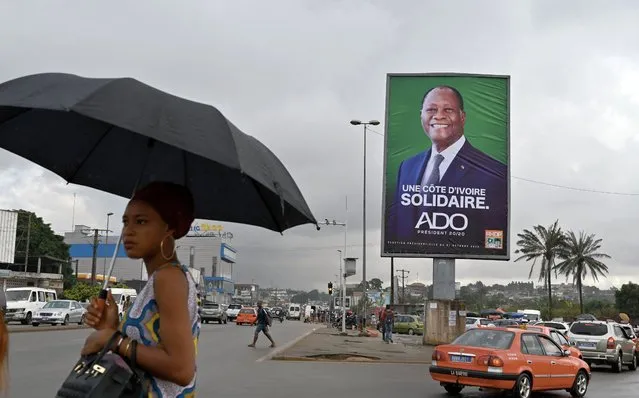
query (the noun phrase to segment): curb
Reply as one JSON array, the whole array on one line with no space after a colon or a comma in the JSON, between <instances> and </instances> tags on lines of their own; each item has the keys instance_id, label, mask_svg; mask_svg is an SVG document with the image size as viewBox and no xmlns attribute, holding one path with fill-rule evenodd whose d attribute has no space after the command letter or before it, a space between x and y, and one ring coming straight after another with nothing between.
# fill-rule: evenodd
<instances>
[{"instance_id":1,"label":"curb","mask_svg":"<svg viewBox=\"0 0 639 398\"><path fill-rule=\"evenodd\" d=\"M48 327L39 327L12 329L7 330L10 334L17 333L31 333L35 332L58 331L74 330L85 329L89 328L85 326L75 325L77 326L58 327L54 326Z\"/></svg>"},{"instance_id":2,"label":"curb","mask_svg":"<svg viewBox=\"0 0 639 398\"><path fill-rule=\"evenodd\" d=\"M287 343L280 347L275 347L277 348L266 355L256 360L256 362L262 362L269 359L273 359L276 355L288 349L310 335L315 332L318 328L314 328L293 340Z\"/></svg>"},{"instance_id":3,"label":"curb","mask_svg":"<svg viewBox=\"0 0 639 398\"><path fill-rule=\"evenodd\" d=\"M272 360L284 361L299 362L318 362L339 363L362 364L397 364L420 365L431 365L432 361L417 361L395 360L380 360L360 361L354 360L348 361L344 360L340 360L320 359L304 357L284 356L273 356Z\"/></svg>"}]
</instances>

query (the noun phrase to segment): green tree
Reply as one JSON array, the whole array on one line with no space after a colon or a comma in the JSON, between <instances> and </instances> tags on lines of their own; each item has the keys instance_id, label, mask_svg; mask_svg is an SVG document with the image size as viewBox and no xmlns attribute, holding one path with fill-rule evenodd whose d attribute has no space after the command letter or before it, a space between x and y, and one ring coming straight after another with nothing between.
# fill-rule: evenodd
<instances>
[{"instance_id":1,"label":"green tree","mask_svg":"<svg viewBox=\"0 0 639 398\"><path fill-rule=\"evenodd\" d=\"M44 222L42 218L37 216L35 213L24 210L18 210L17 235L15 250L16 258L22 258L23 262L28 253L28 264L32 265L37 263L37 257L47 256L61 261L63 265L62 269L64 278L64 288L67 289L73 286L76 282L73 269L69 262L69 245L65 244L63 236L55 234L50 224ZM28 251L27 248L27 240L28 242Z\"/></svg>"},{"instance_id":2,"label":"green tree","mask_svg":"<svg viewBox=\"0 0 639 398\"><path fill-rule=\"evenodd\" d=\"M291 299L292 303L301 304L306 304L308 301L308 293L301 291L303 292L297 292L297 294L294 294Z\"/></svg>"},{"instance_id":3,"label":"green tree","mask_svg":"<svg viewBox=\"0 0 639 398\"><path fill-rule=\"evenodd\" d=\"M383 282L378 278L372 278L368 283L371 290L375 290L382 291L383 289Z\"/></svg>"},{"instance_id":4,"label":"green tree","mask_svg":"<svg viewBox=\"0 0 639 398\"><path fill-rule=\"evenodd\" d=\"M587 235L582 230L577 237L573 231L569 231L566 235L565 246L565 250L558 255L565 260L555 266L558 273L566 276L566 278L572 277L578 288L580 308L581 313L584 313L583 293L582 284L583 280L589 273L595 282L598 282L600 276L605 276L608 272L608 267L598 259L608 259L611 257L604 253L600 253L602 239L596 239L594 234Z\"/></svg>"},{"instance_id":5,"label":"green tree","mask_svg":"<svg viewBox=\"0 0 639 398\"><path fill-rule=\"evenodd\" d=\"M96 285L91 285L83 282L79 282L69 289L64 290L63 293L64 298L71 300L84 301L89 300L90 298L98 296L102 286Z\"/></svg>"},{"instance_id":6,"label":"green tree","mask_svg":"<svg viewBox=\"0 0 639 398\"><path fill-rule=\"evenodd\" d=\"M307 300L312 301L318 301L319 299L319 291L316 289L309 291L307 295Z\"/></svg>"},{"instance_id":7,"label":"green tree","mask_svg":"<svg viewBox=\"0 0 639 398\"><path fill-rule=\"evenodd\" d=\"M552 319L552 289L551 280L556 258L565 251L565 242L566 238L558 224L558 219L547 228L541 225L534 226L532 230L526 229L517 235L519 239L517 242L519 249L514 253L521 254L515 261L523 260L532 261L529 278L533 275L535 266L538 260L541 260L539 275L539 281L545 281L548 295L548 319Z\"/></svg>"},{"instance_id":8,"label":"green tree","mask_svg":"<svg viewBox=\"0 0 639 398\"><path fill-rule=\"evenodd\" d=\"M619 312L616 307L614 303L609 302L600 300L591 300L585 302L584 307L584 313L591 314L595 316L599 319L611 319L615 317Z\"/></svg>"},{"instance_id":9,"label":"green tree","mask_svg":"<svg viewBox=\"0 0 639 398\"><path fill-rule=\"evenodd\" d=\"M127 285L121 282L119 282L110 287L113 288L119 288L127 289L131 288Z\"/></svg>"},{"instance_id":10,"label":"green tree","mask_svg":"<svg viewBox=\"0 0 639 398\"><path fill-rule=\"evenodd\" d=\"M615 292L615 298L616 306L619 311L627 314L630 318L636 322L639 317L639 284L630 282L627 284L622 285L621 289Z\"/></svg>"}]
</instances>

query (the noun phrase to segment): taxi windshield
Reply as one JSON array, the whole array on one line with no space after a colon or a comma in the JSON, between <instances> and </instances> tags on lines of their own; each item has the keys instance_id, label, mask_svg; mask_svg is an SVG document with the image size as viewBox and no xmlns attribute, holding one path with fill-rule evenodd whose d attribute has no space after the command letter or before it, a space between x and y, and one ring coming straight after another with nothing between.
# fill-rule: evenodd
<instances>
[{"instance_id":1,"label":"taxi windshield","mask_svg":"<svg viewBox=\"0 0 639 398\"><path fill-rule=\"evenodd\" d=\"M452 344L474 347L501 349L509 349L514 339L514 333L512 332L497 330L473 329L456 338Z\"/></svg>"}]
</instances>

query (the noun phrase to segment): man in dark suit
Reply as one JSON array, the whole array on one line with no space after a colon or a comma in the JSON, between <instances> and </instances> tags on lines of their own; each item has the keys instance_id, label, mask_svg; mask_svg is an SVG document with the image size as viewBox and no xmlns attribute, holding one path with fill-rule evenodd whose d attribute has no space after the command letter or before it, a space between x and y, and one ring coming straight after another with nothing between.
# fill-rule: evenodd
<instances>
[{"instance_id":1,"label":"man in dark suit","mask_svg":"<svg viewBox=\"0 0 639 398\"><path fill-rule=\"evenodd\" d=\"M506 247L508 216L508 177L507 166L473 147L463 134L466 118L463 98L457 89L449 86L438 86L425 93L422 104L421 117L422 127L432 143L431 148L403 161L398 172L396 193L393 201L388 208L385 241L386 253L416 252L476 255L481 254L506 255Z\"/></svg>"}]
</instances>

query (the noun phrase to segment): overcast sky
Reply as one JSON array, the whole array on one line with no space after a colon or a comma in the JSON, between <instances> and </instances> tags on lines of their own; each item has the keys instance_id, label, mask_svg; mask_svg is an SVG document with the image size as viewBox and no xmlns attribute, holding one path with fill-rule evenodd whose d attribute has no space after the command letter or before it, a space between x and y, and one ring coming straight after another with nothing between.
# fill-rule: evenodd
<instances>
[{"instance_id":1,"label":"overcast sky","mask_svg":"<svg viewBox=\"0 0 639 398\"><path fill-rule=\"evenodd\" d=\"M0 1L0 82L39 72L64 72L96 77L133 77L171 93L218 107L233 123L271 148L293 175L317 218L348 220L348 256L362 257L362 128L349 126L349 119L378 119L383 122L368 137L367 276L389 280L390 260L379 257L385 92L387 72L461 72L511 75L512 237L523 228L559 220L565 228L590 231L604 238L604 250L614 258L608 262L612 276L601 286L618 285L638 277L636 229L639 224L639 196L589 193L526 182L516 177L579 188L639 194L639 130L639 51L635 42L639 34L639 3L631 1L534 1L321 1L236 1L232 2L176 1L96 2ZM239 251L236 271L241 282L253 280L265 286L325 289L327 280L335 279L345 232L340 228L297 227L281 235L258 228L223 223L235 236L232 243ZM0 208L22 208L37 212L61 234L72 226L73 194L77 193L75 223L103 228L109 211L119 220L126 200L87 188L66 184L61 178L0 149ZM457 278L460 282L527 280L529 265L522 262L458 261ZM396 267L411 270L408 282L432 280L432 260L396 259Z\"/></svg>"}]
</instances>

